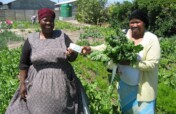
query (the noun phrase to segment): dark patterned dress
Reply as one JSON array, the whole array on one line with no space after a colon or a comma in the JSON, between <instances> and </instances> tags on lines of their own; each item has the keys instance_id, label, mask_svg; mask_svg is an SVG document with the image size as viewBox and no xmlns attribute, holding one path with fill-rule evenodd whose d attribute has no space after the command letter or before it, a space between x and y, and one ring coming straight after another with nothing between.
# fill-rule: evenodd
<instances>
[{"instance_id":1,"label":"dark patterned dress","mask_svg":"<svg viewBox=\"0 0 176 114\"><path fill-rule=\"evenodd\" d=\"M28 62L30 61L30 65L21 65L21 70L28 69L28 75L26 80L27 92L27 102L26 102L20 98L19 89L17 90L8 107L5 114L83 114L83 109L81 96L81 92L82 86L79 80L76 76L74 71L65 54L67 48L72 41L61 31L57 30L58 31L54 31L53 37L48 39L43 40L39 39L39 32L29 34L27 41L31 49L23 49L23 54L30 55ZM73 58L68 58L71 60L75 60L77 56L77 52Z\"/></svg>"}]
</instances>

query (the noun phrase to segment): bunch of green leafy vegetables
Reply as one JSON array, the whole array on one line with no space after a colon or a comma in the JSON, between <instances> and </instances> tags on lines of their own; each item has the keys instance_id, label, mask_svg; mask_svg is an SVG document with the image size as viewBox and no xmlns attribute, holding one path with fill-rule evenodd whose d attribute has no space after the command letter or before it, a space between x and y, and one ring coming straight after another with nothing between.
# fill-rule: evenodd
<instances>
[{"instance_id":1,"label":"bunch of green leafy vegetables","mask_svg":"<svg viewBox=\"0 0 176 114\"><path fill-rule=\"evenodd\" d=\"M130 64L133 65L137 62L137 58L138 54L143 48L143 46L141 44L137 45L134 44L134 42L128 39L127 38L125 34L120 28L116 29L116 34L114 35L109 36L105 38L106 44L106 49L102 51L95 51L91 53L88 57L92 59L92 60L101 61L105 63L106 63L111 60L115 63L120 63L122 61L130 61Z\"/></svg>"}]
</instances>

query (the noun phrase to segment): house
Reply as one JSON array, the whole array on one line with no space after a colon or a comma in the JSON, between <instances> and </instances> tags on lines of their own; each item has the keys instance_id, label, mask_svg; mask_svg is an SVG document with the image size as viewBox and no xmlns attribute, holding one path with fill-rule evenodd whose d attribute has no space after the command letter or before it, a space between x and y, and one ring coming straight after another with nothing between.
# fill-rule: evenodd
<instances>
[{"instance_id":1,"label":"house","mask_svg":"<svg viewBox=\"0 0 176 114\"><path fill-rule=\"evenodd\" d=\"M0 1L0 10L8 9L8 7L7 2L4 2L4 3Z\"/></svg>"},{"instance_id":2,"label":"house","mask_svg":"<svg viewBox=\"0 0 176 114\"><path fill-rule=\"evenodd\" d=\"M56 3L50 0L13 0L9 1L4 1L3 5L1 5L0 14L0 20L4 20L9 19L15 21L15 20L22 21L30 21L32 16L37 14L38 9L44 8L48 8L53 9L55 8L55 5ZM56 17L58 17L58 12L56 12Z\"/></svg>"},{"instance_id":3,"label":"house","mask_svg":"<svg viewBox=\"0 0 176 114\"><path fill-rule=\"evenodd\" d=\"M55 8L55 2L54 2L50 0L13 0L10 2L3 5L7 5L8 7L8 9L13 10L37 10L41 8L45 7L53 9Z\"/></svg>"}]
</instances>

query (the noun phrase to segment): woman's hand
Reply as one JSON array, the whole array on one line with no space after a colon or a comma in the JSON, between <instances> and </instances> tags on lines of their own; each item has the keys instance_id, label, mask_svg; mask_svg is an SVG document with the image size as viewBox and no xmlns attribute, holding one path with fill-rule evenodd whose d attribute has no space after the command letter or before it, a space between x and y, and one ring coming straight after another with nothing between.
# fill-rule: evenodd
<instances>
[{"instance_id":1,"label":"woman's hand","mask_svg":"<svg viewBox=\"0 0 176 114\"><path fill-rule=\"evenodd\" d=\"M27 89L25 84L21 84L20 87L20 91L21 99L23 99L26 103L27 90Z\"/></svg>"},{"instance_id":2,"label":"woman's hand","mask_svg":"<svg viewBox=\"0 0 176 114\"><path fill-rule=\"evenodd\" d=\"M72 55L74 52L71 48L67 48L67 50L65 54L68 56Z\"/></svg>"},{"instance_id":3,"label":"woman's hand","mask_svg":"<svg viewBox=\"0 0 176 114\"><path fill-rule=\"evenodd\" d=\"M26 80L28 70L20 70L19 76L20 80L20 91L21 99L22 99L26 102L27 89L25 83L25 78Z\"/></svg>"},{"instance_id":4,"label":"woman's hand","mask_svg":"<svg viewBox=\"0 0 176 114\"><path fill-rule=\"evenodd\" d=\"M82 49L82 54L85 55L92 53L91 52L91 47L89 46L83 46Z\"/></svg>"}]
</instances>

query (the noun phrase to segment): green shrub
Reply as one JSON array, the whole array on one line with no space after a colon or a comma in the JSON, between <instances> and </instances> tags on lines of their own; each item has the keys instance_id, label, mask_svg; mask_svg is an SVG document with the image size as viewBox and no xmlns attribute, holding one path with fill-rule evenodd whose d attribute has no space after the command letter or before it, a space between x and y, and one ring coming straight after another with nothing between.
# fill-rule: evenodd
<instances>
[{"instance_id":1,"label":"green shrub","mask_svg":"<svg viewBox=\"0 0 176 114\"><path fill-rule=\"evenodd\" d=\"M141 9L147 12L148 12L150 22L150 26L149 30L153 31L153 32L159 36L171 36L175 34L176 28L174 25L176 24L176 19L175 21L176 13L176 1L174 0L154 0L134 0L134 7L137 8Z\"/></svg>"},{"instance_id":2,"label":"green shrub","mask_svg":"<svg viewBox=\"0 0 176 114\"><path fill-rule=\"evenodd\" d=\"M109 7L109 11L108 13L109 17L108 15L108 20L112 28L121 27L122 29L126 29L130 27L128 27L129 20L129 16L131 12L133 4L130 2L126 1L121 4L119 3L114 4Z\"/></svg>"},{"instance_id":3,"label":"green shrub","mask_svg":"<svg viewBox=\"0 0 176 114\"><path fill-rule=\"evenodd\" d=\"M167 114L174 114L176 111L176 101L175 103L176 90L171 88L168 86L162 83L160 83L159 86L158 90L157 105L157 111L158 113Z\"/></svg>"},{"instance_id":4,"label":"green shrub","mask_svg":"<svg viewBox=\"0 0 176 114\"><path fill-rule=\"evenodd\" d=\"M153 32L158 36L160 37L171 36L176 34L176 26L175 28L176 20L175 21L176 13L176 1L174 0L135 0L131 2L128 2L126 1L120 4L120 3L110 6L109 11L109 21L112 27L114 28L118 25L122 28L128 28L128 18L131 13L132 10L136 9L140 9L147 13L149 17L149 30Z\"/></svg>"},{"instance_id":5,"label":"green shrub","mask_svg":"<svg viewBox=\"0 0 176 114\"><path fill-rule=\"evenodd\" d=\"M162 39L160 40L161 50L162 54L159 67L159 82L162 83L167 84L165 85L172 87L170 88L176 89L176 76L175 72L176 66L176 44L175 46L176 42L176 36L172 36L174 37Z\"/></svg>"},{"instance_id":6,"label":"green shrub","mask_svg":"<svg viewBox=\"0 0 176 114\"><path fill-rule=\"evenodd\" d=\"M79 0L77 3L77 10L76 19L80 22L88 23L89 24L100 25L104 22L106 22L107 18L107 12L105 8L105 3L106 5L107 0L85 0L87 1L83 0Z\"/></svg>"},{"instance_id":7,"label":"green shrub","mask_svg":"<svg viewBox=\"0 0 176 114\"><path fill-rule=\"evenodd\" d=\"M11 41L21 41L24 39L22 37L18 36L14 33L10 31L6 30L2 31L4 32L0 32L0 50L4 48L7 48L7 43Z\"/></svg>"},{"instance_id":8,"label":"green shrub","mask_svg":"<svg viewBox=\"0 0 176 114\"><path fill-rule=\"evenodd\" d=\"M1 60L0 65L0 113L3 114L5 113L6 108L8 105L17 88L18 84L18 81L17 76L19 72L18 68L20 53L21 53L21 49L19 48L20 49L11 50L5 49L0 51L0 62Z\"/></svg>"}]
</instances>

